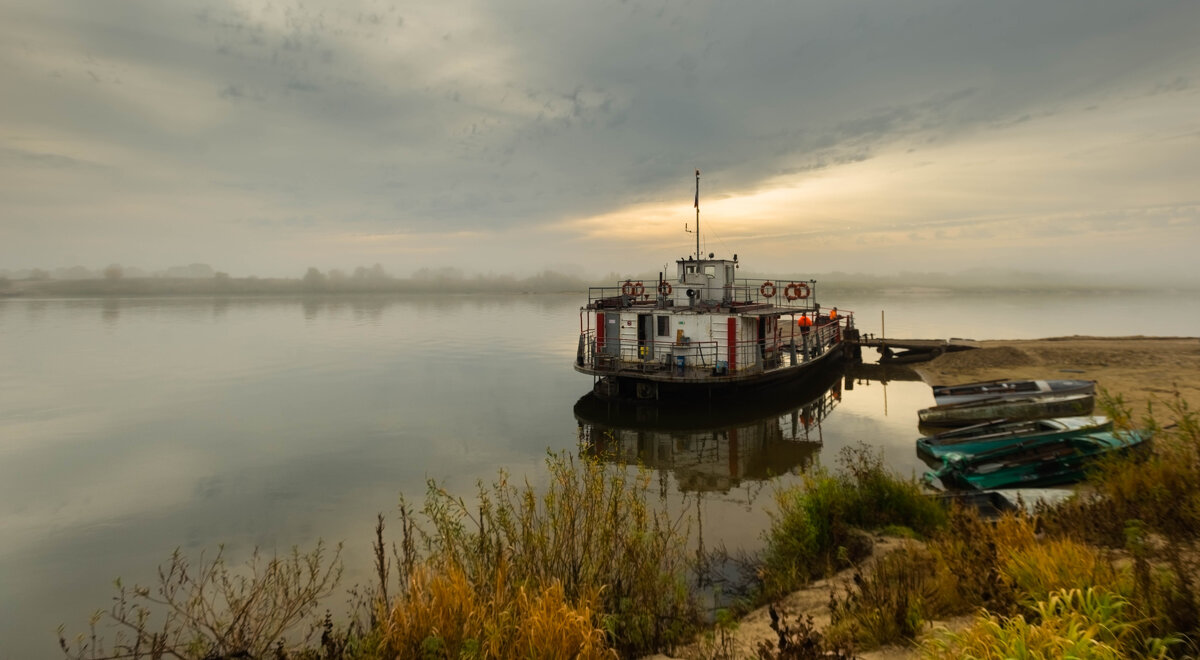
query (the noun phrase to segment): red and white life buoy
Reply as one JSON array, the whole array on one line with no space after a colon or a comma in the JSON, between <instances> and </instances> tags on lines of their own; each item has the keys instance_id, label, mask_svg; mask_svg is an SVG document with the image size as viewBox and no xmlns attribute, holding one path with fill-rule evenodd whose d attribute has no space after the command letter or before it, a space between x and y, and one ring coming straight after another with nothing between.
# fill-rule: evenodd
<instances>
[{"instance_id":1,"label":"red and white life buoy","mask_svg":"<svg viewBox=\"0 0 1200 660\"><path fill-rule=\"evenodd\" d=\"M634 283L630 280L626 280L626 282L622 285L621 290L622 294L628 296L632 296L634 291Z\"/></svg>"},{"instance_id":2,"label":"red and white life buoy","mask_svg":"<svg viewBox=\"0 0 1200 660\"><path fill-rule=\"evenodd\" d=\"M665 296L670 296L672 292L672 286L669 281L664 280L659 283L658 287L658 291L660 295Z\"/></svg>"},{"instance_id":3,"label":"red and white life buoy","mask_svg":"<svg viewBox=\"0 0 1200 660\"><path fill-rule=\"evenodd\" d=\"M642 281L638 281L633 284L633 288L632 295L635 297L640 297L644 294L645 290L644 286Z\"/></svg>"},{"instance_id":4,"label":"red and white life buoy","mask_svg":"<svg viewBox=\"0 0 1200 660\"><path fill-rule=\"evenodd\" d=\"M805 299L809 297L810 293L810 288L808 284L803 282L797 283L793 282L788 285L785 290L785 296L788 300Z\"/></svg>"},{"instance_id":5,"label":"red and white life buoy","mask_svg":"<svg viewBox=\"0 0 1200 660\"><path fill-rule=\"evenodd\" d=\"M776 292L776 287L774 283L770 281L765 281L760 287L760 293L763 297L770 298L774 296Z\"/></svg>"}]
</instances>

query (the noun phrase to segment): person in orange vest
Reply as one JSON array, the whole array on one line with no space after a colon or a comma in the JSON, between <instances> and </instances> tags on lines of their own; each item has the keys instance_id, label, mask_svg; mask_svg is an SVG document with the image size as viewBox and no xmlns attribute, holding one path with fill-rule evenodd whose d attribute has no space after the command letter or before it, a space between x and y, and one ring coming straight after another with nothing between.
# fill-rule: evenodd
<instances>
[{"instance_id":1,"label":"person in orange vest","mask_svg":"<svg viewBox=\"0 0 1200 660\"><path fill-rule=\"evenodd\" d=\"M835 320L837 317L837 310L836 306L831 309L829 316L830 321L831 320Z\"/></svg>"},{"instance_id":2,"label":"person in orange vest","mask_svg":"<svg viewBox=\"0 0 1200 660\"><path fill-rule=\"evenodd\" d=\"M801 329L801 334L807 334L812 324L812 322L807 315L808 314L803 314L797 322L798 325Z\"/></svg>"}]
</instances>

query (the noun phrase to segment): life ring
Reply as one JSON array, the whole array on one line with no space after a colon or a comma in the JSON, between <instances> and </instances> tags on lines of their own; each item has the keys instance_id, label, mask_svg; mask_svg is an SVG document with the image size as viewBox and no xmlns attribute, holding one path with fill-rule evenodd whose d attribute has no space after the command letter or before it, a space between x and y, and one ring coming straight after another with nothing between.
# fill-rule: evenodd
<instances>
[{"instance_id":1,"label":"life ring","mask_svg":"<svg viewBox=\"0 0 1200 660\"><path fill-rule=\"evenodd\" d=\"M663 296L670 296L672 292L672 287L669 281L664 280L659 283L658 288L658 292Z\"/></svg>"},{"instance_id":2,"label":"life ring","mask_svg":"<svg viewBox=\"0 0 1200 660\"><path fill-rule=\"evenodd\" d=\"M807 299L811 292L809 285L803 282L789 284L787 291L785 292L789 300L802 299Z\"/></svg>"},{"instance_id":3,"label":"life ring","mask_svg":"<svg viewBox=\"0 0 1200 660\"><path fill-rule=\"evenodd\" d=\"M635 297L641 297L644 293L645 289L642 281L638 281L633 284L633 288L632 295Z\"/></svg>"},{"instance_id":4,"label":"life ring","mask_svg":"<svg viewBox=\"0 0 1200 660\"><path fill-rule=\"evenodd\" d=\"M765 281L760 287L760 294L766 298L770 298L774 296L776 292L776 288L773 282L769 281Z\"/></svg>"},{"instance_id":5,"label":"life ring","mask_svg":"<svg viewBox=\"0 0 1200 660\"><path fill-rule=\"evenodd\" d=\"M634 285L632 281L626 280L621 289L623 295L629 296L633 295Z\"/></svg>"}]
</instances>

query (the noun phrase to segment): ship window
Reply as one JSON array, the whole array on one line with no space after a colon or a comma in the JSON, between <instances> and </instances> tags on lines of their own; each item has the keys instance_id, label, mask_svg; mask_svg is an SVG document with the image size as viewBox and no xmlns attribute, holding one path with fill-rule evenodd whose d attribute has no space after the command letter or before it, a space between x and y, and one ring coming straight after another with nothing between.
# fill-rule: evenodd
<instances>
[{"instance_id":1,"label":"ship window","mask_svg":"<svg viewBox=\"0 0 1200 660\"><path fill-rule=\"evenodd\" d=\"M661 337L670 335L670 316L656 316L657 328L657 336Z\"/></svg>"},{"instance_id":2,"label":"ship window","mask_svg":"<svg viewBox=\"0 0 1200 660\"><path fill-rule=\"evenodd\" d=\"M716 266L710 264L709 265L705 265L704 270L705 276L709 279L715 278Z\"/></svg>"},{"instance_id":3,"label":"ship window","mask_svg":"<svg viewBox=\"0 0 1200 660\"><path fill-rule=\"evenodd\" d=\"M725 281L728 283L732 283L734 280L734 267L731 265L725 265Z\"/></svg>"}]
</instances>

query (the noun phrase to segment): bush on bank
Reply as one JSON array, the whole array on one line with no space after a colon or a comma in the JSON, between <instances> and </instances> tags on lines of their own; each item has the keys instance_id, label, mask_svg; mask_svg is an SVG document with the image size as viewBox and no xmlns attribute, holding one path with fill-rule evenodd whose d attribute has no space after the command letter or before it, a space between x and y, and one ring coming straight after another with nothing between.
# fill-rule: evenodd
<instances>
[{"instance_id":1,"label":"bush on bank","mask_svg":"<svg viewBox=\"0 0 1200 660\"><path fill-rule=\"evenodd\" d=\"M777 492L775 498L778 509L767 534L760 575L761 584L759 600L765 601L777 598L813 580L849 566L865 557L870 552L870 540L862 531L901 526L921 535L927 535L946 524L946 512L940 505L922 494L921 486L913 480L900 478L887 470L880 452L861 446L844 452L839 459L843 469L838 474L819 469L804 477L802 485Z\"/></svg>"}]
</instances>

